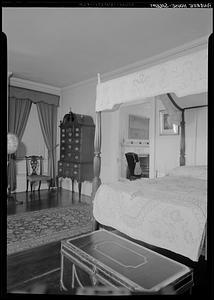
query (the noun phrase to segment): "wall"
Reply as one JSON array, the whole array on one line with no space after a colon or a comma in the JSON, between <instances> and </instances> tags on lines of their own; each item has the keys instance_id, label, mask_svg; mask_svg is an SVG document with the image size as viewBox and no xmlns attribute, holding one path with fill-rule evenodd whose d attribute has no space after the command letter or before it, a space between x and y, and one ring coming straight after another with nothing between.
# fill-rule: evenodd
<instances>
[{"instance_id":1,"label":"wall","mask_svg":"<svg viewBox=\"0 0 214 300\"><path fill-rule=\"evenodd\" d=\"M123 137L126 133L128 121L127 117L129 113L142 115L150 117L150 177L163 176L170 170L175 167L179 166L180 148L180 134L165 136L159 134L160 130L159 111L165 109L161 101L156 98L150 98L149 103L145 104L129 106L125 107L121 106L120 109L112 112L102 112L101 122L102 126L101 167L101 182L112 182L121 176L121 150L120 143ZM194 109L185 113L186 123L186 164L205 164L207 156L207 116L206 109ZM68 88L62 90L62 99L58 117L58 123L70 109L75 113L89 114L94 118L95 114L96 82L92 82L85 85L81 85ZM82 189L82 194L91 195L91 183L84 182ZM66 189L71 189L71 183L70 179L63 179L62 187ZM59 140L59 128L58 130L58 142ZM75 191L78 191L76 184Z\"/></svg>"},{"instance_id":2,"label":"wall","mask_svg":"<svg viewBox=\"0 0 214 300\"><path fill-rule=\"evenodd\" d=\"M159 114L160 110L164 110L165 108L162 103L157 97L155 116L156 114L156 126L155 147L155 177L158 177L163 176L171 169L175 167L179 166L180 146L180 131L178 135L160 135L160 118Z\"/></svg>"},{"instance_id":3,"label":"wall","mask_svg":"<svg viewBox=\"0 0 214 300\"><path fill-rule=\"evenodd\" d=\"M128 122L128 114L130 113L142 115L150 117L150 131L151 135L150 140L150 176L152 177L165 175L170 169L179 165L180 134L176 136L159 136L159 110L165 109L160 100L156 100L151 98L149 103L129 106L121 106L119 110L112 112L102 112L102 137L101 156L102 160L101 169L101 178L102 182L111 182L120 177L121 163L121 151L120 144L122 137L127 134ZM197 164L207 164L207 108L186 110L185 114L186 126L186 165ZM90 83L68 87L62 90L62 94L58 111L58 125L63 117L70 109L75 113L87 114L92 116L95 121L96 81L91 81ZM32 104L29 120L23 138L23 147L24 155L35 153L42 154L45 158L44 168L47 170L47 151L41 131L36 106ZM17 160L17 192L25 191L26 187L25 168L25 160ZM82 187L82 194L91 195L91 183L85 182ZM70 179L63 179L62 183L62 187L71 190L71 183ZM57 149L57 160L59 160L59 146ZM48 188L44 182L40 188ZM59 143L59 126L57 130L58 139L57 143ZM78 191L76 183L74 191Z\"/></svg>"}]
</instances>

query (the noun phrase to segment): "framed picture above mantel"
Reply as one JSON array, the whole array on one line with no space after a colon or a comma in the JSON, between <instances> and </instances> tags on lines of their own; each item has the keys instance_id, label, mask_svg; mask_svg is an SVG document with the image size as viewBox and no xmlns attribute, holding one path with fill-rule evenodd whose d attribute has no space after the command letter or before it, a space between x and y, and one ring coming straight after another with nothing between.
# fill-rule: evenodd
<instances>
[{"instance_id":1,"label":"framed picture above mantel","mask_svg":"<svg viewBox=\"0 0 214 300\"><path fill-rule=\"evenodd\" d=\"M160 112L159 110L160 127L160 135L178 135L179 133L179 126L174 124L171 124L169 121L169 115L166 110L161 110Z\"/></svg>"}]
</instances>

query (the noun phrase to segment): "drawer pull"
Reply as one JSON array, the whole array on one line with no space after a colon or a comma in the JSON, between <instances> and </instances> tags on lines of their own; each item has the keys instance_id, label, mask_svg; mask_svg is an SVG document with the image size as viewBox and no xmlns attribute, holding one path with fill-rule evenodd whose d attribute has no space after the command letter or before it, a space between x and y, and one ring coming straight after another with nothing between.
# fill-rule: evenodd
<instances>
[{"instance_id":1,"label":"drawer pull","mask_svg":"<svg viewBox=\"0 0 214 300\"><path fill-rule=\"evenodd\" d=\"M59 172L62 172L62 169L60 167Z\"/></svg>"},{"instance_id":2,"label":"drawer pull","mask_svg":"<svg viewBox=\"0 0 214 300\"><path fill-rule=\"evenodd\" d=\"M71 153L68 153L69 158L71 155Z\"/></svg>"},{"instance_id":3,"label":"drawer pull","mask_svg":"<svg viewBox=\"0 0 214 300\"><path fill-rule=\"evenodd\" d=\"M78 166L79 165L74 165L74 168L77 168Z\"/></svg>"},{"instance_id":4,"label":"drawer pull","mask_svg":"<svg viewBox=\"0 0 214 300\"><path fill-rule=\"evenodd\" d=\"M74 149L77 151L80 149L77 147Z\"/></svg>"},{"instance_id":5,"label":"drawer pull","mask_svg":"<svg viewBox=\"0 0 214 300\"><path fill-rule=\"evenodd\" d=\"M68 145L68 148L71 149L73 147L70 145Z\"/></svg>"},{"instance_id":6,"label":"drawer pull","mask_svg":"<svg viewBox=\"0 0 214 300\"><path fill-rule=\"evenodd\" d=\"M74 171L74 174L77 174L77 171Z\"/></svg>"},{"instance_id":7,"label":"drawer pull","mask_svg":"<svg viewBox=\"0 0 214 300\"><path fill-rule=\"evenodd\" d=\"M77 139L74 141L77 143L79 143L79 140Z\"/></svg>"},{"instance_id":8,"label":"drawer pull","mask_svg":"<svg viewBox=\"0 0 214 300\"><path fill-rule=\"evenodd\" d=\"M61 155L62 158L64 158L64 155Z\"/></svg>"},{"instance_id":9,"label":"drawer pull","mask_svg":"<svg viewBox=\"0 0 214 300\"><path fill-rule=\"evenodd\" d=\"M76 154L75 159L78 159L78 156Z\"/></svg>"},{"instance_id":10,"label":"drawer pull","mask_svg":"<svg viewBox=\"0 0 214 300\"><path fill-rule=\"evenodd\" d=\"M64 143L65 143L65 140L62 139L61 142Z\"/></svg>"},{"instance_id":11,"label":"drawer pull","mask_svg":"<svg viewBox=\"0 0 214 300\"><path fill-rule=\"evenodd\" d=\"M70 142L73 140L69 139L67 140Z\"/></svg>"}]
</instances>

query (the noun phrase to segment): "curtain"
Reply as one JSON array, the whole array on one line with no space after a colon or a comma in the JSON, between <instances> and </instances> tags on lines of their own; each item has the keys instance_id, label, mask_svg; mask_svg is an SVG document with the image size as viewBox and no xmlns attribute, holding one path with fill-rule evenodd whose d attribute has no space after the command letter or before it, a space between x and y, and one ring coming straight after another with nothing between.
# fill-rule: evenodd
<instances>
[{"instance_id":1,"label":"curtain","mask_svg":"<svg viewBox=\"0 0 214 300\"><path fill-rule=\"evenodd\" d=\"M10 97L8 100L8 131L17 135L19 142L20 142L24 133L32 104L32 102L28 99L18 99L14 97ZM16 170L15 155L11 154L9 158L8 169L8 187L10 191L14 191L16 188Z\"/></svg>"},{"instance_id":2,"label":"curtain","mask_svg":"<svg viewBox=\"0 0 214 300\"><path fill-rule=\"evenodd\" d=\"M52 105L59 106L59 101L60 97L57 95L50 94L43 92L32 90L24 88L17 87L13 86L10 86L9 89L9 93L10 97L15 97L19 99L30 99L33 103L42 102Z\"/></svg>"},{"instance_id":3,"label":"curtain","mask_svg":"<svg viewBox=\"0 0 214 300\"><path fill-rule=\"evenodd\" d=\"M161 100L166 110L169 115L169 116L168 120L171 125L173 124L180 125L182 112L177 108L175 106L171 101L167 95L163 94L158 96Z\"/></svg>"},{"instance_id":4,"label":"curtain","mask_svg":"<svg viewBox=\"0 0 214 300\"><path fill-rule=\"evenodd\" d=\"M56 151L57 143L56 145L57 127L57 108L55 105L51 105L41 102L37 103L36 103L39 119L40 124L45 143L48 150L48 173L52 178L52 186L55 186L56 180Z\"/></svg>"}]
</instances>

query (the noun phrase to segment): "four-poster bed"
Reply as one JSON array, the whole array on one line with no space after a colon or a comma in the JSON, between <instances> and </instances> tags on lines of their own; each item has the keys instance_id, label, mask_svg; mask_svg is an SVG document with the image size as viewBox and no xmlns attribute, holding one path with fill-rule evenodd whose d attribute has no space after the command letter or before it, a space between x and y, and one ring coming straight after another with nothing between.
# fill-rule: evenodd
<instances>
[{"instance_id":1,"label":"four-poster bed","mask_svg":"<svg viewBox=\"0 0 214 300\"><path fill-rule=\"evenodd\" d=\"M193 107L182 108L173 98L173 92L178 98L185 96L207 92L208 58L207 48L205 48L151 67L144 70L101 83L99 74L98 79L96 105L95 152L94 163L94 178L92 188L94 230L98 229L100 224L114 228L135 239L144 241L158 247L162 247L191 259L197 261L202 253L202 249L206 248L207 200L207 166L196 166L190 170L185 165L185 110ZM158 97L170 106L169 112L181 128L180 145L180 168L163 178L141 179L135 182L121 181L110 184L101 184L100 176L101 162L101 112L116 109L122 104L126 103L132 104L151 97ZM161 241L157 237L160 232L156 231L155 239L150 239L149 224L154 223L156 218L166 217L166 209L168 209L168 215L171 215L171 219L168 218L163 226L176 228L179 218L182 219L181 225L171 236L167 236ZM154 214L149 214L147 225L143 228L140 223L135 229L133 224L128 224L128 216L137 222L141 221L144 226L146 217L143 206L147 207L150 212L156 210ZM127 210L123 215L121 212L127 205ZM177 213L172 223L172 214ZM173 232L166 229L165 235ZM153 226L153 235L157 227ZM157 212L159 206L162 213ZM186 223L189 230L184 229ZM161 219L156 225L161 225ZM143 232L146 226L148 232ZM178 239L181 244L178 247ZM189 237L184 236L189 233ZM174 245L171 240L175 240Z\"/></svg>"}]
</instances>

